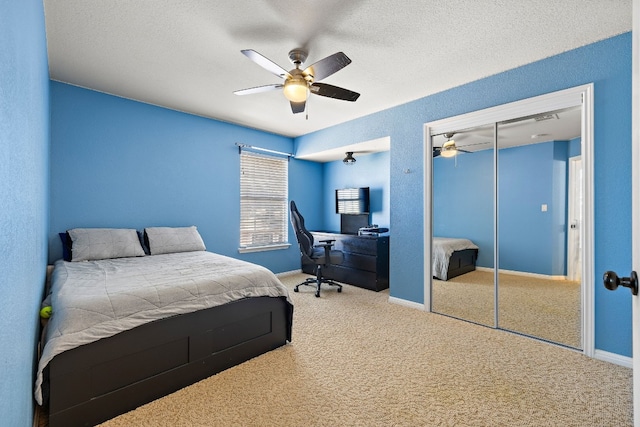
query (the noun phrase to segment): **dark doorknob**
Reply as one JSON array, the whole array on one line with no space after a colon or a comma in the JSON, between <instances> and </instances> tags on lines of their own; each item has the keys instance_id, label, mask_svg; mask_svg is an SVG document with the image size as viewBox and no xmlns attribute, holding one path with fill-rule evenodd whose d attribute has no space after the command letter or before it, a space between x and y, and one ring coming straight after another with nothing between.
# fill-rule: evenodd
<instances>
[{"instance_id":1,"label":"dark doorknob","mask_svg":"<svg viewBox=\"0 0 640 427\"><path fill-rule=\"evenodd\" d=\"M630 288L633 295L638 295L638 278L636 272L634 271L631 272L630 277L619 278L615 272L611 271L606 271L604 275L603 279L605 287L610 290L616 290L620 285Z\"/></svg>"}]
</instances>

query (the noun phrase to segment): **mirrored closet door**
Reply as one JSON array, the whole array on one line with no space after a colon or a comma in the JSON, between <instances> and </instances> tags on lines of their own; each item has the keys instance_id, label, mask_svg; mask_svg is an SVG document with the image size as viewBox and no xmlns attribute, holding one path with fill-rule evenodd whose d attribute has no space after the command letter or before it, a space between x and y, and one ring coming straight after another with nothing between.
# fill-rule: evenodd
<instances>
[{"instance_id":1,"label":"mirrored closet door","mask_svg":"<svg viewBox=\"0 0 640 427\"><path fill-rule=\"evenodd\" d=\"M570 165L580 163L581 145L581 107L574 107L498 123L497 200L498 210L498 268L497 287L498 327L576 348L581 347L581 283L579 275L579 261L582 257L579 233L582 191L579 169L572 171ZM570 177L570 171L578 176Z\"/></svg>"},{"instance_id":2,"label":"mirrored closet door","mask_svg":"<svg viewBox=\"0 0 640 427\"><path fill-rule=\"evenodd\" d=\"M467 129L461 129L434 136L433 163L433 236L432 242L433 266L432 311L488 326L495 326L494 246L494 125L488 125ZM472 274L467 274L474 265L478 270Z\"/></svg>"},{"instance_id":3,"label":"mirrored closet door","mask_svg":"<svg viewBox=\"0 0 640 427\"><path fill-rule=\"evenodd\" d=\"M467 128L440 129L430 135L433 154L431 161L431 208L432 214L430 251L432 272L430 295L431 311L468 321L530 336L577 349L583 349L583 288L585 180L582 164L584 145L582 133L584 123L582 101L574 105Z\"/></svg>"}]
</instances>

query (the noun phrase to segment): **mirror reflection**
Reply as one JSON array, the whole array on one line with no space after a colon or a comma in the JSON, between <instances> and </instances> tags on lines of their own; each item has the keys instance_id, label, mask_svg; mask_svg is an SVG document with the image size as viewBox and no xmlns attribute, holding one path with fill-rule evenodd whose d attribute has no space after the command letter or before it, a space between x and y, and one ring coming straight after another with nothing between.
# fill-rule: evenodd
<instances>
[{"instance_id":1,"label":"mirror reflection","mask_svg":"<svg viewBox=\"0 0 640 427\"><path fill-rule=\"evenodd\" d=\"M499 256L498 299L499 327L577 348L581 348L580 246L579 237L581 193L580 167L573 169L580 161L581 148L580 127L581 107L555 111L498 124L498 246Z\"/></svg>"},{"instance_id":2,"label":"mirror reflection","mask_svg":"<svg viewBox=\"0 0 640 427\"><path fill-rule=\"evenodd\" d=\"M433 166L432 311L469 321L512 331L575 348L581 348L581 250L580 231L583 193L581 159L581 106L468 129L456 130L433 136ZM494 140L498 151L494 156Z\"/></svg>"},{"instance_id":3,"label":"mirror reflection","mask_svg":"<svg viewBox=\"0 0 640 427\"><path fill-rule=\"evenodd\" d=\"M457 130L433 137L433 220L432 261L433 270L432 303L433 311L484 325L495 326L494 281L493 273L494 263L494 125L488 125L470 129Z\"/></svg>"}]
</instances>

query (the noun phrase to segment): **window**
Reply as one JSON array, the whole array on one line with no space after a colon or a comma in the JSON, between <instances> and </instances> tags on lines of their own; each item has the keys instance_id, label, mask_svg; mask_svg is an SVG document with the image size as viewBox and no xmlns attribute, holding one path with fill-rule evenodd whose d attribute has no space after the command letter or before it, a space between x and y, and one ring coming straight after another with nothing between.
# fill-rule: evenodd
<instances>
[{"instance_id":1,"label":"window","mask_svg":"<svg viewBox=\"0 0 640 427\"><path fill-rule=\"evenodd\" d=\"M242 151L240 157L240 252L249 252L284 248L289 246L288 239L288 211L287 207L288 195L288 158L283 158Z\"/></svg>"}]
</instances>

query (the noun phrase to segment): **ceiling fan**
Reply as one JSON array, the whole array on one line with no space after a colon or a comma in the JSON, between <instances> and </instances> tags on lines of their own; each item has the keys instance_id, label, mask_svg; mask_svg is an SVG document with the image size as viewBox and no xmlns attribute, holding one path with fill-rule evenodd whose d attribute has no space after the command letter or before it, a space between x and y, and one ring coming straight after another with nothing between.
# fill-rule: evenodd
<instances>
[{"instance_id":1,"label":"ceiling fan","mask_svg":"<svg viewBox=\"0 0 640 427\"><path fill-rule=\"evenodd\" d=\"M331 98L353 102L357 100L360 94L340 87L318 82L350 64L351 60L342 52L338 52L318 61L304 69L300 68L307 58L309 52L301 47L289 51L289 58L295 66L291 71L287 71L254 50L249 49L241 51L244 55L263 68L281 78L285 82L234 91L235 95L246 95L282 89L285 96L290 102L293 114L305 111L306 102L310 93Z\"/></svg>"},{"instance_id":2,"label":"ceiling fan","mask_svg":"<svg viewBox=\"0 0 640 427\"><path fill-rule=\"evenodd\" d=\"M433 158L440 156L447 158L453 157L460 152L465 153L469 153L469 151L463 150L456 147L455 141L451 139L455 134L454 132L448 133L443 134L447 139L447 141L443 143L442 147L433 147Z\"/></svg>"}]
</instances>

